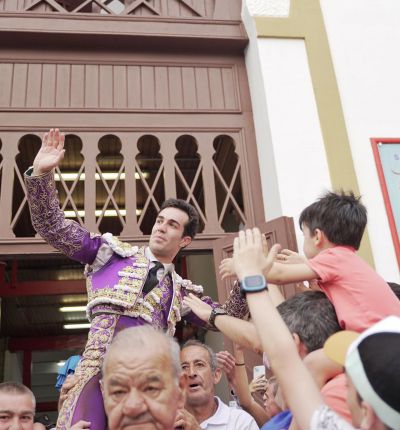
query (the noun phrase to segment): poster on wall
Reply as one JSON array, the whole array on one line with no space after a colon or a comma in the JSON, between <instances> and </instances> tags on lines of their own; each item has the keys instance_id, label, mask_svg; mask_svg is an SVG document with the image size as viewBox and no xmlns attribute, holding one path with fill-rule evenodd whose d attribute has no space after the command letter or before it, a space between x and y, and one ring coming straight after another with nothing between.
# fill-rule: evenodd
<instances>
[{"instance_id":1,"label":"poster on wall","mask_svg":"<svg viewBox=\"0 0 400 430\"><path fill-rule=\"evenodd\" d=\"M400 178L400 139L371 139L381 187L389 220L389 223L395 247L397 259L400 267Z\"/></svg>"}]
</instances>

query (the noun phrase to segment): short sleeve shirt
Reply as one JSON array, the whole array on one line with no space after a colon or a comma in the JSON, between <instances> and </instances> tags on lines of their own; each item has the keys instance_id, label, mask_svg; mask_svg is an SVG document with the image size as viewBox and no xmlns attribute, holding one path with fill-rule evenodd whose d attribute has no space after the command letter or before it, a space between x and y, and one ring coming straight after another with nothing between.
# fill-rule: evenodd
<instances>
[{"instance_id":1,"label":"short sleeve shirt","mask_svg":"<svg viewBox=\"0 0 400 430\"><path fill-rule=\"evenodd\" d=\"M259 427L252 416L243 410L233 407L229 407L225 404L217 397L215 398L218 403L218 407L215 414L200 424L201 429L206 430L259 430Z\"/></svg>"},{"instance_id":2,"label":"short sleeve shirt","mask_svg":"<svg viewBox=\"0 0 400 430\"><path fill-rule=\"evenodd\" d=\"M367 263L358 256L352 247L336 246L324 250L308 261L309 267L318 275L319 285L333 304L340 324L343 329L361 332L382 319L391 315L400 316L400 302L388 285Z\"/></svg>"}]
</instances>

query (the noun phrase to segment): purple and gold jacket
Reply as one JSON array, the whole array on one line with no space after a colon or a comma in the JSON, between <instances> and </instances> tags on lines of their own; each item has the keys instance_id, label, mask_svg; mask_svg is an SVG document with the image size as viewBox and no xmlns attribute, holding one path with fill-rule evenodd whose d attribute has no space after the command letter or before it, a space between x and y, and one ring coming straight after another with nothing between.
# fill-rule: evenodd
<instances>
[{"instance_id":1,"label":"purple and gold jacket","mask_svg":"<svg viewBox=\"0 0 400 430\"><path fill-rule=\"evenodd\" d=\"M146 256L145 249L122 242L109 233L102 235L92 234L75 221L66 219L60 205L52 171L40 176L31 176L30 168L25 174L25 180L32 221L35 230L51 245L69 257L86 265L85 272L88 298L87 313L89 320L98 314L111 313L142 319L159 329L167 329L170 334L174 333L176 322L184 318L198 325L205 325L189 309L183 306L183 299L186 294L192 292L215 308L221 306L203 294L203 288L181 277L174 271L161 279L159 285L143 298L142 289L148 274L150 262ZM228 314L242 319L248 312L246 301L242 298L237 285L232 291L228 300L223 306Z\"/></svg>"}]
</instances>

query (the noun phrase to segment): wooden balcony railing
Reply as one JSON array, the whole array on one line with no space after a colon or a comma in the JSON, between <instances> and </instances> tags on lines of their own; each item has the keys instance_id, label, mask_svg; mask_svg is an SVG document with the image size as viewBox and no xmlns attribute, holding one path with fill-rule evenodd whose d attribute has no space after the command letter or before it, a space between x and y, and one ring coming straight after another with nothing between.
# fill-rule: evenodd
<instances>
[{"instance_id":1,"label":"wooden balcony railing","mask_svg":"<svg viewBox=\"0 0 400 430\"><path fill-rule=\"evenodd\" d=\"M55 175L62 209L66 217L74 219L92 232L101 233L109 231L127 240L143 240L143 235L149 235L157 213L163 200L170 197L182 198L193 204L199 212L201 225L200 234L203 238L218 238L226 232L237 231L241 226L254 224L252 202L249 193L244 194L242 190L251 188L243 173L243 144L240 133L215 135L209 132L198 132L190 134L159 132L152 134L128 133L102 134L94 133L70 134L66 136L66 155ZM31 224L23 178L23 173L32 162L35 154L40 146L40 134L0 133L2 145L0 152L0 205L1 209L0 226L0 253L12 253L15 246L42 242L35 234Z\"/></svg>"}]
</instances>

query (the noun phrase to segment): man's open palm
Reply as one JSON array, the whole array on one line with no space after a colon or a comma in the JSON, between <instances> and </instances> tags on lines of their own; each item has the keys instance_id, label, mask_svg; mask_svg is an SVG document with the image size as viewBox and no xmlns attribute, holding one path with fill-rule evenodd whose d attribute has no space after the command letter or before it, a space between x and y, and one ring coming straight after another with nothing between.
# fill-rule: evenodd
<instances>
[{"instance_id":1,"label":"man's open palm","mask_svg":"<svg viewBox=\"0 0 400 430\"><path fill-rule=\"evenodd\" d=\"M65 151L64 147L65 135L58 130L60 129L50 129L50 131L44 134L42 141L42 145L34 160L33 165L33 175L40 175L46 173L59 165L64 156Z\"/></svg>"}]
</instances>

